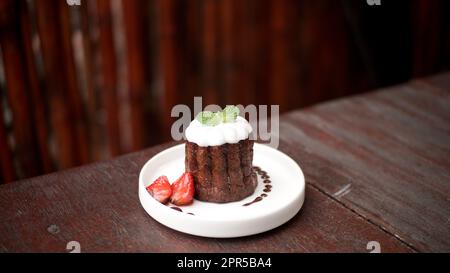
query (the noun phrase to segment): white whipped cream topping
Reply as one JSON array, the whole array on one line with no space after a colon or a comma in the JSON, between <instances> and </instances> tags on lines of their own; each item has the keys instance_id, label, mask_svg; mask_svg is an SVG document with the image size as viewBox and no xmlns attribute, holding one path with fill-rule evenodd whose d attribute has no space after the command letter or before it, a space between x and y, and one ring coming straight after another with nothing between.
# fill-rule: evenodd
<instances>
[{"instance_id":1,"label":"white whipped cream topping","mask_svg":"<svg viewBox=\"0 0 450 273\"><path fill-rule=\"evenodd\" d=\"M238 116L235 122L231 123L221 123L215 126L208 126L201 124L198 120L194 119L187 128L185 132L186 138L189 142L195 143L201 147L216 146L222 145L226 143L230 144L234 144L240 141L248 138L251 133L253 129L249 123L245 118Z\"/></svg>"}]
</instances>

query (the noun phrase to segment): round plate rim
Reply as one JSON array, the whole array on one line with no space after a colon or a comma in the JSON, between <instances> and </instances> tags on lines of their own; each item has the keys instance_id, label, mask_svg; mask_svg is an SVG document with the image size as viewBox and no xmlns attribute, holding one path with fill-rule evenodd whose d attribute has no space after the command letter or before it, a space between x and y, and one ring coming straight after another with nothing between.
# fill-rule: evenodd
<instances>
[{"instance_id":1,"label":"round plate rim","mask_svg":"<svg viewBox=\"0 0 450 273\"><path fill-rule=\"evenodd\" d=\"M304 175L302 170L298 163L289 156L282 152L267 145L256 143L255 144L254 150L265 149L270 152L275 153L289 161L296 167L296 171L299 176L298 178L300 185L300 194L295 198L293 200L298 202L293 214L284 221L280 221L271 227L261 230L255 229L255 232L235 232L235 235L207 235L203 232L199 232L187 231L182 228L178 228L166 223L160 219L155 218L144 203L150 201L150 204L159 210L165 210L165 212L173 218L180 218L184 220L191 220L193 216L185 213L181 213L153 199L147 192L145 188L145 182L143 178L144 170L151 164L166 154L183 147L186 143L181 143L163 150L159 152L146 161L140 171L139 178L139 185L138 189L140 202L146 213L156 221L165 226L183 233L204 237L215 238L234 238L248 236L268 231L284 224L296 216L303 206L305 197L305 191L306 185ZM217 219L211 219L200 215L196 215L195 221L201 222L228 223L237 221L234 219L225 219L221 220ZM254 217L247 217L241 220L248 222L258 220L267 217L267 215L258 215ZM291 206L296 203L291 200L291 203L287 202L281 207L280 206L279 211L286 210L287 207Z\"/></svg>"}]
</instances>

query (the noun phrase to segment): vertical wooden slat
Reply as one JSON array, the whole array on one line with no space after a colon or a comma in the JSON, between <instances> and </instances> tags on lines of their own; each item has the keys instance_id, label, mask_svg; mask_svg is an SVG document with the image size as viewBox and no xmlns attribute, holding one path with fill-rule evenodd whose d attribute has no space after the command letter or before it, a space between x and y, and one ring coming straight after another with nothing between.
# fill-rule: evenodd
<instances>
[{"instance_id":1,"label":"vertical wooden slat","mask_svg":"<svg viewBox=\"0 0 450 273\"><path fill-rule=\"evenodd\" d=\"M435 1L417 0L413 2L414 9L412 9L413 13L411 17L413 22L411 22L413 45L414 43L413 52L414 55L412 77L421 77L434 72L437 70L440 59L441 47L444 46L444 35L440 36L441 32L444 28L442 14L444 5L442 1Z\"/></svg>"},{"instance_id":2,"label":"vertical wooden slat","mask_svg":"<svg viewBox=\"0 0 450 273\"><path fill-rule=\"evenodd\" d=\"M240 23L235 12L236 8L240 3L233 0L228 1L221 1L220 12L221 12L220 21L220 32L222 37L221 64L221 84L225 94L225 103L230 104L240 103L239 98L242 91L237 90L237 86L236 84L239 67L237 67L236 49L235 45L238 43L236 35L240 28Z\"/></svg>"},{"instance_id":3,"label":"vertical wooden slat","mask_svg":"<svg viewBox=\"0 0 450 273\"><path fill-rule=\"evenodd\" d=\"M42 162L43 173L48 173L54 171L54 168L50 154L48 142L49 138L48 134L49 129L47 123L47 111L44 100L44 93L39 82L37 69L35 61L35 58L32 46L32 29L31 14L28 5L25 4L26 0L22 0L21 11L21 25L24 53L28 75L29 85L29 94L31 98L31 108L33 112L33 117L36 133L40 156L39 160Z\"/></svg>"},{"instance_id":4,"label":"vertical wooden slat","mask_svg":"<svg viewBox=\"0 0 450 273\"><path fill-rule=\"evenodd\" d=\"M256 34L255 14L256 8L252 6L253 1L240 1L236 13L239 19L240 25L235 29L238 34L237 39L235 39L236 45L236 56L239 69L236 71L239 81L238 86L233 91L241 94L239 99L240 100L232 103L237 105L237 103L245 105L250 104L254 104L255 92L256 94L254 78L255 78L255 60L258 59L257 53L258 45Z\"/></svg>"},{"instance_id":5,"label":"vertical wooden slat","mask_svg":"<svg viewBox=\"0 0 450 273\"><path fill-rule=\"evenodd\" d=\"M117 71L117 64L114 44L112 14L111 4L110 0L97 0L97 9L99 33L99 41L101 69L101 90L103 102L106 112L106 127L108 143L110 154L114 156L119 154L121 152L120 139L120 131L118 113L118 106L117 84L118 80Z\"/></svg>"},{"instance_id":6,"label":"vertical wooden slat","mask_svg":"<svg viewBox=\"0 0 450 273\"><path fill-rule=\"evenodd\" d=\"M270 91L271 97L271 101L275 104L280 104L280 110L283 111L287 109L286 100L286 89L287 87L286 76L288 72L288 68L286 63L287 57L288 59L286 46L287 30L286 32L288 22L287 21L286 14L287 10L286 1L282 0L283 1L275 1L271 2L271 27L270 31L271 35L271 44L272 46L270 58L271 76L271 87Z\"/></svg>"},{"instance_id":7,"label":"vertical wooden slat","mask_svg":"<svg viewBox=\"0 0 450 273\"><path fill-rule=\"evenodd\" d=\"M339 24L336 24L335 18L336 4L323 1L312 1L304 4L303 18L303 24L305 27L302 31L302 46L306 54L303 56L308 65L308 74L305 89L309 93L305 95L306 103L302 105L305 105L318 102L325 99L331 99L337 90L337 86L329 86L337 83L332 80L343 76L348 60L340 62L341 69L336 70L336 65L332 65L341 57L336 52L342 55L346 53L348 49L340 47L341 40L335 40L334 32L336 36L346 34L338 28ZM320 18L329 17L328 22ZM332 24L333 28L328 27ZM329 52L330 48L334 50Z\"/></svg>"},{"instance_id":8,"label":"vertical wooden slat","mask_svg":"<svg viewBox=\"0 0 450 273\"><path fill-rule=\"evenodd\" d=\"M269 84L270 74L270 58L261 56L270 56L271 44L270 35L268 35L267 30L270 29L270 5L268 4L270 0L261 0L254 3L255 7L256 19L255 17L257 33L255 35L258 42L254 56L256 64L255 79L256 92L255 103L258 105L268 105L272 104L269 97L269 92L270 88Z\"/></svg>"},{"instance_id":9,"label":"vertical wooden slat","mask_svg":"<svg viewBox=\"0 0 450 273\"><path fill-rule=\"evenodd\" d=\"M1 97L0 98L0 169L1 173L0 178L0 184L14 181L17 177L14 169L13 158L9 143L8 144L7 135L6 128L5 128L3 112Z\"/></svg>"},{"instance_id":10,"label":"vertical wooden slat","mask_svg":"<svg viewBox=\"0 0 450 273\"><path fill-rule=\"evenodd\" d=\"M16 144L15 151L19 160L21 171L26 177L37 175L41 172L41 163L37 149L36 150L35 135L30 108L30 103L28 93L29 88L27 82L27 71L25 65L24 52L22 45L20 34L20 5L25 3L11 0L0 1L0 42L2 49L5 71L6 86L9 102L13 116L14 139Z\"/></svg>"},{"instance_id":11,"label":"vertical wooden slat","mask_svg":"<svg viewBox=\"0 0 450 273\"><path fill-rule=\"evenodd\" d=\"M95 44L95 34L92 32L96 32L95 15L95 5L92 3L95 1L87 1L80 6L80 22L81 32L83 37L84 65L82 68L86 78L86 84L87 102L86 102L89 113L92 114L96 111L97 107L97 101L95 81L95 71L96 73L95 64L95 54L94 50Z\"/></svg>"},{"instance_id":12,"label":"vertical wooden slat","mask_svg":"<svg viewBox=\"0 0 450 273\"><path fill-rule=\"evenodd\" d=\"M185 65L183 55L183 47L187 47L181 38L182 34L180 31L180 17L177 11L179 11L181 2L174 0L158 0L158 8L160 21L159 22L160 27L159 34L159 47L160 54L159 67L162 80L163 93L160 99L161 103L160 114L162 121L162 131L166 140L170 137L171 115L171 108L178 103L185 102L188 94L186 87L182 85L184 77L183 73ZM193 1L191 4L194 5Z\"/></svg>"},{"instance_id":13,"label":"vertical wooden slat","mask_svg":"<svg viewBox=\"0 0 450 273\"><path fill-rule=\"evenodd\" d=\"M76 77L76 73L71 42L70 18L68 10L69 7L65 1L43 0L35 1L37 14L37 22L42 48L42 53L44 60L45 81L49 97L50 115L57 146L57 150L60 167L65 168L84 163L88 161L88 145L86 129L86 119L79 91Z\"/></svg>"},{"instance_id":14,"label":"vertical wooden slat","mask_svg":"<svg viewBox=\"0 0 450 273\"><path fill-rule=\"evenodd\" d=\"M124 0L110 0L113 29L113 35L116 49L117 67L117 93L119 105L118 112L118 116L120 127L120 143L122 152L128 152L132 150L132 134L129 109L130 105L129 90L127 65L126 42L126 37L124 20L122 2Z\"/></svg>"},{"instance_id":15,"label":"vertical wooden slat","mask_svg":"<svg viewBox=\"0 0 450 273\"><path fill-rule=\"evenodd\" d=\"M201 16L202 8L200 0L186 2L185 6L185 13L181 10L183 14L186 14L184 18L185 22L178 21L178 24L185 24L184 33L178 43L183 46L184 53L183 60L185 60L182 72L184 76L183 92L177 90L178 93L184 93L186 102L189 106L193 104L193 97L202 95L201 84L201 57L203 53L201 45L202 45L201 34L202 34L201 27L202 20Z\"/></svg>"},{"instance_id":16,"label":"vertical wooden slat","mask_svg":"<svg viewBox=\"0 0 450 273\"><path fill-rule=\"evenodd\" d=\"M226 95L226 102L232 104L255 104L256 95L257 91L263 91L257 89L258 83L257 74L258 64L261 59L260 50L265 47L259 34L258 13L262 10L261 6L264 6L265 2L257 1L222 1L221 14L221 39L222 59L221 57L222 68L221 72L222 78L221 84Z\"/></svg>"},{"instance_id":17,"label":"vertical wooden slat","mask_svg":"<svg viewBox=\"0 0 450 273\"><path fill-rule=\"evenodd\" d=\"M352 39L361 40L351 36L351 24L346 21L345 10L353 4L369 10L375 10L363 3L355 3L351 1L303 1L299 8L300 28L298 32L299 37L291 52L295 54L299 52L299 56L292 59L300 59L299 63L294 64L293 70L298 69L292 77L300 76L300 90L288 90L295 93L295 97L300 97L299 103L293 107L304 106L335 98L350 93L357 88L365 91L367 80L371 75L362 62L361 52ZM363 33L368 34L368 30Z\"/></svg>"},{"instance_id":18,"label":"vertical wooden slat","mask_svg":"<svg viewBox=\"0 0 450 273\"><path fill-rule=\"evenodd\" d=\"M65 168L73 166L78 162L76 152L74 148L76 144L73 127L72 120L69 109L66 105L65 90L65 85L64 81L65 75L64 68L61 68L59 60L63 60L59 40L60 34L59 25L59 21L53 1L35 1L36 9L37 25L41 42L42 52L44 63L44 70L46 78L45 86L47 90L49 107L49 113L56 143L57 152L58 167Z\"/></svg>"},{"instance_id":19,"label":"vertical wooden slat","mask_svg":"<svg viewBox=\"0 0 450 273\"><path fill-rule=\"evenodd\" d=\"M219 5L218 1L212 0L204 0L203 5L203 12L202 16L203 20L203 83L203 101L204 105L213 104L220 104L219 100L225 96L219 89L217 85L218 79L218 68L219 48L218 41Z\"/></svg>"},{"instance_id":20,"label":"vertical wooden slat","mask_svg":"<svg viewBox=\"0 0 450 273\"><path fill-rule=\"evenodd\" d=\"M89 149L89 158L94 161L104 159L105 155L106 144L104 141L103 128L101 122L99 121L100 105L101 100L98 95L98 73L98 34L96 8L96 1L85 1L78 9L73 5L71 9L78 12L80 21L80 27L82 43L82 50L77 50L83 54L80 58L78 66L78 71L80 72L81 86L85 93L86 117L87 135L89 144L92 149Z\"/></svg>"},{"instance_id":21,"label":"vertical wooden slat","mask_svg":"<svg viewBox=\"0 0 450 273\"><path fill-rule=\"evenodd\" d=\"M63 57L66 65L67 95L69 100L69 104L75 124L75 133L78 147L77 148L80 165L89 162L89 150L90 150L88 138L87 121L86 113L80 92L80 88L78 84L77 75L77 70L75 64L73 53L72 38L71 20L69 12L70 6L64 1L58 1L58 9L61 28L61 38L60 42L63 49Z\"/></svg>"},{"instance_id":22,"label":"vertical wooden slat","mask_svg":"<svg viewBox=\"0 0 450 273\"><path fill-rule=\"evenodd\" d=\"M148 83L146 77L149 71L147 64L148 59L147 50L145 47L145 35L149 35L145 31L146 27L145 14L147 10L148 1L132 0L122 0L123 18L125 27L126 47L126 57L128 72L128 82L130 106L131 140L131 150L138 150L144 147L149 140L145 139L148 126L146 126L145 119L145 106L146 92L148 92Z\"/></svg>"},{"instance_id":23,"label":"vertical wooden slat","mask_svg":"<svg viewBox=\"0 0 450 273\"><path fill-rule=\"evenodd\" d=\"M270 85L271 103L280 105L280 111L285 111L291 109L296 104L300 104L302 94L299 89L299 85L295 76L296 66L295 53L292 49L296 38L296 17L294 16L295 6L293 1L286 0L280 1L272 1L270 6L271 12L271 24L270 28L271 42L270 67L271 71ZM296 94L294 97L289 94Z\"/></svg>"}]
</instances>

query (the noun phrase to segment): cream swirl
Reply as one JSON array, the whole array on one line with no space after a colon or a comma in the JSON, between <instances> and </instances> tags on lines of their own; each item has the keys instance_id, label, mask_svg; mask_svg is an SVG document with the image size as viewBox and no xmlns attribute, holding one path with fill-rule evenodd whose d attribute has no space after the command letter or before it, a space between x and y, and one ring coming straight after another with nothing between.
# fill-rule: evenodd
<instances>
[{"instance_id":1,"label":"cream swirl","mask_svg":"<svg viewBox=\"0 0 450 273\"><path fill-rule=\"evenodd\" d=\"M247 139L252 132L252 128L248 121L245 118L238 116L234 122L228 123L221 123L215 126L206 126L201 123L196 119L193 120L188 127L185 132L186 139L190 142L195 143L201 147L216 146L222 145L226 143L231 144L235 144L242 140Z\"/></svg>"}]
</instances>

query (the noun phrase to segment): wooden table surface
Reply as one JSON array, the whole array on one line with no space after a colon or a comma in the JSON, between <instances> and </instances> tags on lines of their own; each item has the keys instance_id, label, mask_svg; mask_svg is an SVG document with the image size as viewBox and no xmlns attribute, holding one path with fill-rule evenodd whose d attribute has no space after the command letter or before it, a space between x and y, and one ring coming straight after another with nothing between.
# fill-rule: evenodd
<instances>
[{"instance_id":1,"label":"wooden table surface","mask_svg":"<svg viewBox=\"0 0 450 273\"><path fill-rule=\"evenodd\" d=\"M173 144L166 144L111 160L1 186L0 191L0 252L66 252L66 243L74 240L80 242L82 252L314 252L368 252L366 246L369 241L380 242L382 252L450 252L450 73L436 76L350 98L341 99L283 115L280 126L280 149L299 163L306 176L306 200L301 212L285 225L263 234L238 239L210 239L186 235L162 226L145 213L138 200L138 174L144 163L154 155Z\"/></svg>"}]
</instances>

